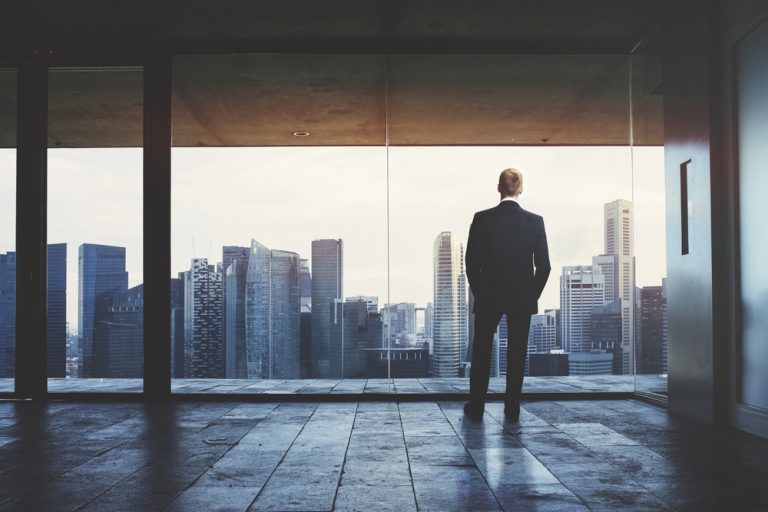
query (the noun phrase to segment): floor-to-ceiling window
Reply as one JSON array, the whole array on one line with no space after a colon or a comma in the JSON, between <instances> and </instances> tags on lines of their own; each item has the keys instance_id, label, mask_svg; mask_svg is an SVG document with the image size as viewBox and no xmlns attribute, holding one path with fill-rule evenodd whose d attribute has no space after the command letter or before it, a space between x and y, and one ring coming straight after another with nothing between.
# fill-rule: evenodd
<instances>
[{"instance_id":1,"label":"floor-to-ceiling window","mask_svg":"<svg viewBox=\"0 0 768 512\"><path fill-rule=\"evenodd\" d=\"M501 170L513 166L526 176L520 204L546 218L552 271L531 323L525 362L527 392L665 391L667 366L661 80L658 56L650 43L631 56L510 56L232 55L180 56L173 59L171 370L174 392L314 393L373 392L463 392L472 369L473 297L463 265L471 214L497 204L496 181ZM52 68L49 74L48 227L48 373L50 391L140 391L143 374L142 199L142 70L137 68ZM502 321L492 342L491 391L503 391L508 364L507 325ZM13 246L1 247L8 268Z\"/></svg>"},{"instance_id":2,"label":"floor-to-ceiling window","mask_svg":"<svg viewBox=\"0 0 768 512\"><path fill-rule=\"evenodd\" d=\"M143 366L143 346L142 147L143 85L141 68L51 68L49 72L48 179L48 337L48 388L50 392L137 392L142 390Z\"/></svg>"},{"instance_id":3,"label":"floor-to-ceiling window","mask_svg":"<svg viewBox=\"0 0 768 512\"><path fill-rule=\"evenodd\" d=\"M663 112L661 40L659 34L653 32L630 56L631 69L630 86L631 108L634 221L634 244L636 257L635 358L635 391L665 396L667 392L668 348L666 275L666 214L663 133Z\"/></svg>"},{"instance_id":4,"label":"floor-to-ceiling window","mask_svg":"<svg viewBox=\"0 0 768 512\"><path fill-rule=\"evenodd\" d=\"M385 139L385 58L373 56L286 55L180 56L174 59L172 183L172 372L174 392L363 392L363 377L387 377L386 365L382 366L383 327L381 309L387 300L387 187Z\"/></svg>"},{"instance_id":5,"label":"floor-to-ceiling window","mask_svg":"<svg viewBox=\"0 0 768 512\"><path fill-rule=\"evenodd\" d=\"M497 204L496 180L501 169L515 166L527 177L521 205L546 217L552 272L531 322L525 366L526 390L547 392L634 391L636 373L644 373L643 388L655 392L664 387L664 202L659 93L652 61L626 56L296 56L234 55L177 57L174 62L172 373L176 392L340 392L360 390L419 392L466 390L473 336L472 293L465 280L464 253L472 213ZM502 392L508 364L507 325L502 320L492 346L491 390Z\"/></svg>"},{"instance_id":6,"label":"floor-to-ceiling window","mask_svg":"<svg viewBox=\"0 0 768 512\"><path fill-rule=\"evenodd\" d=\"M16 254L15 250L16 214L16 70L12 68L0 68L0 392L13 392L14 388L16 338L15 334L16 292Z\"/></svg>"}]
</instances>

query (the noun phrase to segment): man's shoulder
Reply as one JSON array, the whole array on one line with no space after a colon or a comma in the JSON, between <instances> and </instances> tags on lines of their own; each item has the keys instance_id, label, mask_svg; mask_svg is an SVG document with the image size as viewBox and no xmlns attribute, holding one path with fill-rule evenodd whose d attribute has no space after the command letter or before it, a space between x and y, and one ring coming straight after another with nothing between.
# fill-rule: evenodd
<instances>
[{"instance_id":1,"label":"man's shoulder","mask_svg":"<svg viewBox=\"0 0 768 512\"><path fill-rule=\"evenodd\" d=\"M533 221L539 222L543 222L543 217L540 215L527 210L521 208L521 213L522 213Z\"/></svg>"},{"instance_id":2,"label":"man's shoulder","mask_svg":"<svg viewBox=\"0 0 768 512\"><path fill-rule=\"evenodd\" d=\"M475 218L482 217L492 214L495 211L497 211L497 207L494 207L483 210L482 210L475 212L474 216Z\"/></svg>"}]
</instances>

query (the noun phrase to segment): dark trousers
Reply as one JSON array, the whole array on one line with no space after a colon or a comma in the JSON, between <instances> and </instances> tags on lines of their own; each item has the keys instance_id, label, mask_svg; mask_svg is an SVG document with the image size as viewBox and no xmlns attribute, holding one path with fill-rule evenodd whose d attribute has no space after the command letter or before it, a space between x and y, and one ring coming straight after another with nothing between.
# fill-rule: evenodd
<instances>
[{"instance_id":1,"label":"dark trousers","mask_svg":"<svg viewBox=\"0 0 768 512\"><path fill-rule=\"evenodd\" d=\"M508 334L507 369L505 404L513 413L519 409L525 362L527 350L531 314L526 312L512 311L504 313L477 307L475 318L470 379L470 402L480 406L484 405L489 384L491 353L494 335L502 316L506 314L507 318Z\"/></svg>"}]
</instances>

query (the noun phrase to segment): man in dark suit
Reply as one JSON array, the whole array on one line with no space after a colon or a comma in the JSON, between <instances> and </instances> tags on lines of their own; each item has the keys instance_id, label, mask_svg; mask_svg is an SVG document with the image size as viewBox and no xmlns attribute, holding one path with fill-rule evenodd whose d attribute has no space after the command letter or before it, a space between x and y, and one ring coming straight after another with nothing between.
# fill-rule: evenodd
<instances>
[{"instance_id":1,"label":"man in dark suit","mask_svg":"<svg viewBox=\"0 0 768 512\"><path fill-rule=\"evenodd\" d=\"M517 169L505 169L500 175L498 189L502 200L497 207L475 213L470 230L466 253L466 266L469 283L475 298L474 312L475 320L470 379L470 400L464 407L465 414L474 419L482 419L489 381L491 349L495 332L502 316L507 316L508 336L506 391L504 414L508 420L515 422L519 419L521 393L531 315L538 312L538 300L550 274L550 264L544 223L542 217L522 209L515 199L523 190L523 176Z\"/></svg>"}]
</instances>

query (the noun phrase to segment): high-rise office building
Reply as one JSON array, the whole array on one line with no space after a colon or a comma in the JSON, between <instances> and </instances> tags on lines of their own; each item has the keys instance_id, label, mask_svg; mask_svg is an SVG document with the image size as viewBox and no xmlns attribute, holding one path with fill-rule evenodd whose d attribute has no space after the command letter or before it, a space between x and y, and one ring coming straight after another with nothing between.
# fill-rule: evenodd
<instances>
[{"instance_id":1,"label":"high-rise office building","mask_svg":"<svg viewBox=\"0 0 768 512\"><path fill-rule=\"evenodd\" d=\"M250 253L250 248L241 246L222 246L222 254L221 271L223 276L225 276L227 270L232 263L237 260L243 260L247 261Z\"/></svg>"},{"instance_id":2,"label":"high-rise office building","mask_svg":"<svg viewBox=\"0 0 768 512\"><path fill-rule=\"evenodd\" d=\"M300 285L301 307L302 312L311 312L312 294L312 280L310 267L307 259L302 258L300 261Z\"/></svg>"},{"instance_id":3,"label":"high-rise office building","mask_svg":"<svg viewBox=\"0 0 768 512\"><path fill-rule=\"evenodd\" d=\"M379 312L378 303L378 296L370 296L358 295L356 296L346 297L345 301L347 302L362 301L366 302L367 306L369 312L373 312L375 313Z\"/></svg>"},{"instance_id":4,"label":"high-rise office building","mask_svg":"<svg viewBox=\"0 0 768 512\"><path fill-rule=\"evenodd\" d=\"M312 355L311 350L311 334L312 316L310 311L304 311L302 310L300 314L300 337L299 360L299 378L305 379L311 377L311 359Z\"/></svg>"},{"instance_id":5,"label":"high-rise office building","mask_svg":"<svg viewBox=\"0 0 768 512\"><path fill-rule=\"evenodd\" d=\"M635 308L635 261L633 229L633 206L630 201L622 200L616 200L604 205L604 218L605 224L604 239L605 243L604 254L617 257L613 278L618 295L621 301L622 323L622 374L628 374L632 373L634 366Z\"/></svg>"},{"instance_id":6,"label":"high-rise office building","mask_svg":"<svg viewBox=\"0 0 768 512\"><path fill-rule=\"evenodd\" d=\"M441 232L433 243L434 297L433 344L432 370L435 377L458 377L466 355L467 329L466 278L464 268L463 248L456 235L451 232Z\"/></svg>"},{"instance_id":7,"label":"high-rise office building","mask_svg":"<svg viewBox=\"0 0 768 512\"><path fill-rule=\"evenodd\" d=\"M623 373L622 317L621 310L621 301L617 299L609 303L594 307L591 312L591 350L599 350L613 354L613 365L611 373L619 375Z\"/></svg>"},{"instance_id":8,"label":"high-rise office building","mask_svg":"<svg viewBox=\"0 0 768 512\"><path fill-rule=\"evenodd\" d=\"M496 330L495 339L498 348L496 349L497 355L498 376L507 376L508 356L508 328L506 315L503 315Z\"/></svg>"},{"instance_id":9,"label":"high-rise office building","mask_svg":"<svg viewBox=\"0 0 768 512\"><path fill-rule=\"evenodd\" d=\"M78 344L79 368L78 375L85 378L94 377L94 331L100 315L106 311L110 304L112 296L128 290L128 274L125 267L125 247L119 247L84 243L79 247L78 304L78 318L79 340Z\"/></svg>"},{"instance_id":10,"label":"high-rise office building","mask_svg":"<svg viewBox=\"0 0 768 512\"><path fill-rule=\"evenodd\" d=\"M221 273L216 271L214 265L209 265L206 258L194 258L190 270L184 273L184 323L185 363L184 372L185 378L223 378L225 374L224 348L224 300L223 279Z\"/></svg>"},{"instance_id":11,"label":"high-rise office building","mask_svg":"<svg viewBox=\"0 0 768 512\"><path fill-rule=\"evenodd\" d=\"M431 340L433 336L434 314L434 308L433 303L429 302L424 309L424 337L429 340Z\"/></svg>"},{"instance_id":12,"label":"high-rise office building","mask_svg":"<svg viewBox=\"0 0 768 512\"><path fill-rule=\"evenodd\" d=\"M225 278L225 373L227 378L247 378L246 357L246 284L250 259L246 256L232 259L226 269Z\"/></svg>"},{"instance_id":13,"label":"high-rise office building","mask_svg":"<svg viewBox=\"0 0 768 512\"><path fill-rule=\"evenodd\" d=\"M388 336L392 346L412 346L416 340L416 305L413 303L400 303L396 304L386 304L382 310L382 319L384 323L385 344L386 346Z\"/></svg>"},{"instance_id":14,"label":"high-rise office building","mask_svg":"<svg viewBox=\"0 0 768 512\"><path fill-rule=\"evenodd\" d=\"M638 354L639 358L637 370L638 374L661 374L665 372L666 332L665 326L666 300L664 286L650 286L641 288L641 299L640 338L638 342Z\"/></svg>"},{"instance_id":15,"label":"high-rise office building","mask_svg":"<svg viewBox=\"0 0 768 512\"><path fill-rule=\"evenodd\" d=\"M569 375L579 376L600 375L611 374L613 369L613 354L603 351L595 350L584 352L572 352L568 354L568 359Z\"/></svg>"},{"instance_id":16,"label":"high-rise office building","mask_svg":"<svg viewBox=\"0 0 768 512\"><path fill-rule=\"evenodd\" d=\"M47 264L47 376L53 378L66 378L66 355L67 333L66 304L67 272L67 246L64 242L57 244L49 244L47 248L48 259Z\"/></svg>"},{"instance_id":17,"label":"high-rise office building","mask_svg":"<svg viewBox=\"0 0 768 512\"><path fill-rule=\"evenodd\" d=\"M563 349L567 352L581 352L591 350L591 315L593 308L604 304L605 292L604 293L605 280L599 269L592 266L567 266L563 267L560 284L561 326Z\"/></svg>"},{"instance_id":18,"label":"high-rise office building","mask_svg":"<svg viewBox=\"0 0 768 512\"><path fill-rule=\"evenodd\" d=\"M312 241L311 271L312 279L312 324L311 328L312 338L311 348L312 354L312 376L318 378L328 378L330 374L329 354L331 313L335 302L343 298L343 243L341 239L321 239Z\"/></svg>"},{"instance_id":19,"label":"high-rise office building","mask_svg":"<svg viewBox=\"0 0 768 512\"><path fill-rule=\"evenodd\" d=\"M184 272L180 272L177 278L171 278L171 374L173 378L184 378L184 363L185 359L184 354L185 347L184 340Z\"/></svg>"},{"instance_id":20,"label":"high-rise office building","mask_svg":"<svg viewBox=\"0 0 768 512\"><path fill-rule=\"evenodd\" d=\"M0 253L0 378L6 378L13 377L15 372L16 302L16 252Z\"/></svg>"},{"instance_id":21,"label":"high-rise office building","mask_svg":"<svg viewBox=\"0 0 768 512\"><path fill-rule=\"evenodd\" d=\"M359 378L363 376L361 372L364 366L361 360L363 348L380 348L382 336L382 314L369 312L367 303L363 300L353 301L345 301L337 300L331 313L331 340L329 348L330 372L330 377L339 379L346 378Z\"/></svg>"},{"instance_id":22,"label":"high-rise office building","mask_svg":"<svg viewBox=\"0 0 768 512\"><path fill-rule=\"evenodd\" d=\"M525 375L528 375L529 367L530 354L535 353L548 353L556 348L557 327L555 311L551 310L542 314L536 314L531 316L526 358L524 369Z\"/></svg>"},{"instance_id":23,"label":"high-rise office building","mask_svg":"<svg viewBox=\"0 0 768 512\"><path fill-rule=\"evenodd\" d=\"M139 285L125 291L114 294L108 298L106 306L97 313L93 334L93 362L92 376L100 378L141 378L143 374L143 334L144 330L143 315L143 285Z\"/></svg>"},{"instance_id":24,"label":"high-rise office building","mask_svg":"<svg viewBox=\"0 0 768 512\"><path fill-rule=\"evenodd\" d=\"M239 300L239 308L231 309L229 304L230 294L228 290L228 270L236 262L240 262L240 269L247 268L247 261L250 251L250 247L234 246L222 246L222 261L218 270L222 274L224 293L224 322L225 344L225 374L227 378L235 378L237 373L236 364L237 356L235 346L236 342L234 338L228 337L231 332L242 332L244 328L243 315L235 315L234 321L240 321L240 325L233 327L234 331L230 330L228 323L230 313L244 312L242 305L244 297L242 293L244 289L244 277L240 289L241 293L233 296L235 301ZM241 337L240 342L244 341Z\"/></svg>"},{"instance_id":25,"label":"high-rise office building","mask_svg":"<svg viewBox=\"0 0 768 512\"><path fill-rule=\"evenodd\" d=\"M272 250L253 240L249 257L245 291L245 330L246 370L247 378L286 379L299 378L300 326L301 305L300 300L300 264L298 254L279 250Z\"/></svg>"}]
</instances>

